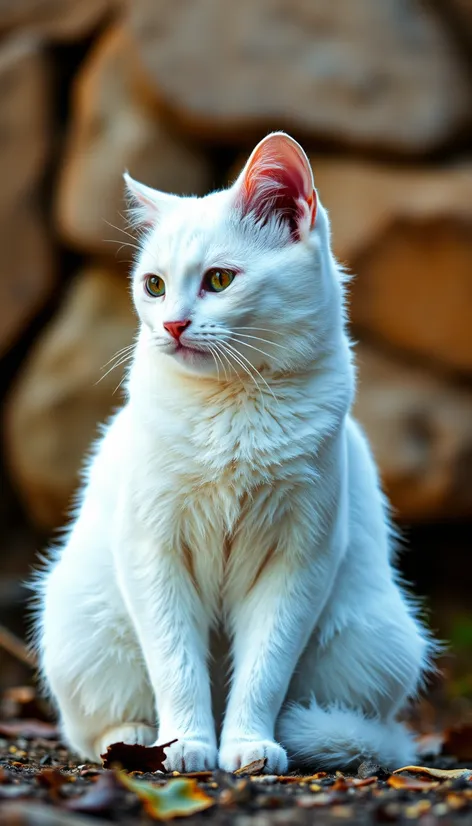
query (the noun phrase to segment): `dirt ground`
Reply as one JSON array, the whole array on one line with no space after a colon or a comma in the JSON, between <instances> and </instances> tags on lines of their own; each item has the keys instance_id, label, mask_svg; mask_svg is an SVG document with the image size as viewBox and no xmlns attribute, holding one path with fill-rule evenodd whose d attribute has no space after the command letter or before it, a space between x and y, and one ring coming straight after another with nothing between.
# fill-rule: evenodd
<instances>
[{"instance_id":1,"label":"dirt ground","mask_svg":"<svg viewBox=\"0 0 472 826\"><path fill-rule=\"evenodd\" d=\"M54 727L46 722L32 724L23 720L0 723L0 823L4 826L98 826L108 822L123 824L145 824L181 816L189 826L206 823L221 826L228 824L239 826L283 826L287 824L374 824L390 823L409 824L418 820L424 826L466 824L472 823L472 769L459 775L459 763L452 756L436 758L427 765L441 777L423 773L406 772L391 774L378 765L362 763L356 775L315 773L310 776L293 774L280 778L262 774L263 765L252 763L248 773L238 776L217 772L183 776L111 770L95 765L78 763L57 738Z\"/></svg>"}]
</instances>

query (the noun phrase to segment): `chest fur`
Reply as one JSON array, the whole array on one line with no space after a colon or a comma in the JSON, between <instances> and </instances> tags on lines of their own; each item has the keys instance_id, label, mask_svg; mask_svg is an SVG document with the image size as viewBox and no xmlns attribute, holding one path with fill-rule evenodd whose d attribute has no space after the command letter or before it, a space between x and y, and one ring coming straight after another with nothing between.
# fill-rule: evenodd
<instances>
[{"instance_id":1,"label":"chest fur","mask_svg":"<svg viewBox=\"0 0 472 826\"><path fill-rule=\"evenodd\" d=\"M287 536L301 514L296 505L302 489L313 488L316 473L313 460L316 438L308 419L300 415L268 415L267 410L251 408L238 415L220 408L217 415L201 417L182 426L185 417L177 417L164 423L168 431L160 443L144 446L139 467L139 489L146 494L140 501L142 516L160 544L179 558L208 606L230 605L247 593L276 555L291 553Z\"/></svg>"}]
</instances>

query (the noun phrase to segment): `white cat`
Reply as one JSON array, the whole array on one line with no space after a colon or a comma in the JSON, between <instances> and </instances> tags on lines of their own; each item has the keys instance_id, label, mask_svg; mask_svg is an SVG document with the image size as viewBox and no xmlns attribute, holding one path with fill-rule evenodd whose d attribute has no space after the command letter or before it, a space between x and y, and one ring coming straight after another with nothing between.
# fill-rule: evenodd
<instances>
[{"instance_id":1,"label":"white cat","mask_svg":"<svg viewBox=\"0 0 472 826\"><path fill-rule=\"evenodd\" d=\"M412 735L395 719L408 697L416 693L433 647L397 581L392 562L392 538L376 471L364 434L350 416L355 381L343 310L343 276L331 253L328 216L316 197L310 165L301 147L285 133L274 133L259 143L233 187L201 198L166 195L126 178L144 231L133 275L133 299L141 322L127 385L127 403L105 428L88 466L77 513L66 539L39 581L38 643L43 677L58 707L65 739L82 756L97 759L113 741L160 743L179 738L167 751L168 770L235 769L257 758L267 757L267 772L284 773L289 759L315 766L350 766L366 755L394 767L413 758ZM225 694L224 672L229 664L233 676Z\"/></svg>"}]
</instances>

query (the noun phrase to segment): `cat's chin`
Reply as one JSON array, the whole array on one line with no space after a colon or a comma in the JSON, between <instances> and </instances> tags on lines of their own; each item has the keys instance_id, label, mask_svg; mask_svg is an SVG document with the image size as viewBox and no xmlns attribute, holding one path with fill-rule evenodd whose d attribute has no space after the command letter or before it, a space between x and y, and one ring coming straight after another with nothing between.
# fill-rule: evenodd
<instances>
[{"instance_id":1,"label":"cat's chin","mask_svg":"<svg viewBox=\"0 0 472 826\"><path fill-rule=\"evenodd\" d=\"M213 358L210 352L196 349L182 344L178 344L175 350L170 354L172 359L176 361L178 365L182 366L193 371L209 374L215 373L215 366Z\"/></svg>"}]
</instances>

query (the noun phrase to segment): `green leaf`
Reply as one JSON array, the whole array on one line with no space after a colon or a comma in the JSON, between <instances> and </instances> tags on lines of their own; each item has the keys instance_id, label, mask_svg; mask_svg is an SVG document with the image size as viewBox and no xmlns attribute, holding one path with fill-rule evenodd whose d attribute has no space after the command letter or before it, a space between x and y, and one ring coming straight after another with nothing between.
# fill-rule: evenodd
<instances>
[{"instance_id":1,"label":"green leaf","mask_svg":"<svg viewBox=\"0 0 472 826\"><path fill-rule=\"evenodd\" d=\"M206 809L214 805L215 801L199 787L196 780L181 777L169 780L166 785L158 785L144 781L135 780L128 776L120 773L119 778L124 786L135 793L142 802L146 811L153 819L163 821L184 816L188 816Z\"/></svg>"}]
</instances>

